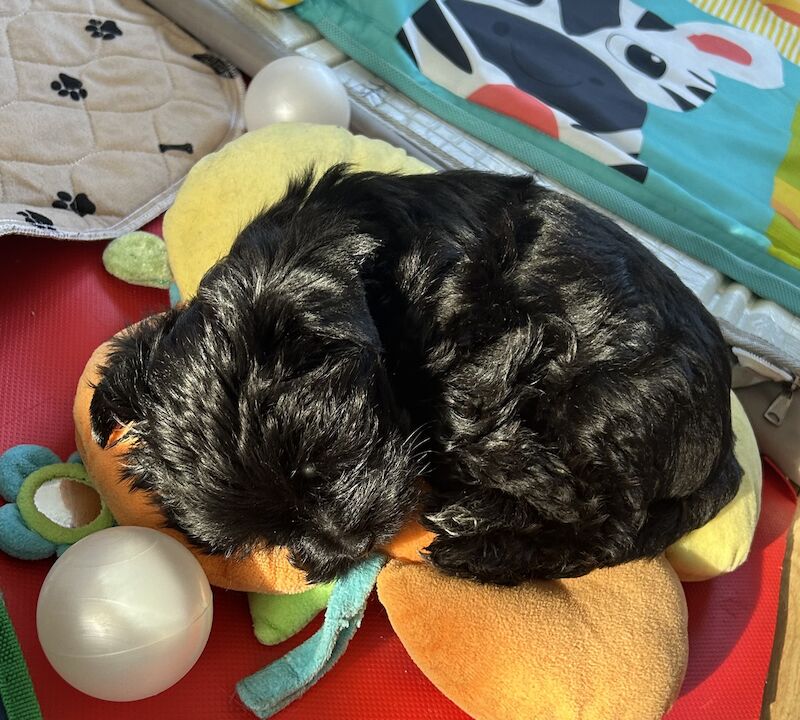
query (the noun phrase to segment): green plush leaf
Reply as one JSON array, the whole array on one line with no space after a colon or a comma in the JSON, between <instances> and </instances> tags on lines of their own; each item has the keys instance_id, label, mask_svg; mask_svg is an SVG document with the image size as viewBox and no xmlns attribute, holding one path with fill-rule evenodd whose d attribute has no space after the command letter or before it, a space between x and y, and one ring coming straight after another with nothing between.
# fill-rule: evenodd
<instances>
[{"instance_id":1,"label":"green plush leaf","mask_svg":"<svg viewBox=\"0 0 800 720\"><path fill-rule=\"evenodd\" d=\"M164 289L168 288L172 280L167 258L166 246L161 238L156 235L142 231L136 231L118 237L107 246L103 254L103 262L106 269L112 275L129 283Z\"/></svg>"},{"instance_id":2,"label":"green plush leaf","mask_svg":"<svg viewBox=\"0 0 800 720\"><path fill-rule=\"evenodd\" d=\"M262 644L269 645L278 644L293 636L308 624L327 604L334 587L334 582L311 587L303 593L284 595L250 593L248 597L255 635Z\"/></svg>"}]
</instances>

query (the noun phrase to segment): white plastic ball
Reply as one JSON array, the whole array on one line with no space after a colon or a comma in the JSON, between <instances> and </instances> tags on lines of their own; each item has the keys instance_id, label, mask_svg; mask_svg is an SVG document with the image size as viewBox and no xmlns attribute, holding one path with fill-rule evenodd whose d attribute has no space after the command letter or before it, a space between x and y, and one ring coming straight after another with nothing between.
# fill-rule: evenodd
<instances>
[{"instance_id":1,"label":"white plastic ball","mask_svg":"<svg viewBox=\"0 0 800 720\"><path fill-rule=\"evenodd\" d=\"M69 548L55 563L43 583L37 606L37 627L39 639L46 656L61 677L83 693L105 700L130 701L155 695L177 682L192 668L206 645L212 622L212 593L206 576L192 553L171 537L154 530L140 527L113 527L88 536Z\"/></svg>"},{"instance_id":2,"label":"white plastic ball","mask_svg":"<svg viewBox=\"0 0 800 720\"><path fill-rule=\"evenodd\" d=\"M322 63L300 56L288 56L269 63L254 76L247 90L244 105L244 115L247 129L251 131L277 122L303 122L334 125L346 128L350 121L350 106L348 96L344 86L333 71Z\"/></svg>"}]
</instances>

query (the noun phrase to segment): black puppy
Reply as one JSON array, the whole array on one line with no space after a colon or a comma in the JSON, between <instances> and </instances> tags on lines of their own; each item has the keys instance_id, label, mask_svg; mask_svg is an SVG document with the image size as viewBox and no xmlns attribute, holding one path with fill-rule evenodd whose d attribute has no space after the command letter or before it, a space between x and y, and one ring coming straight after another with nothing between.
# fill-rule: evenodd
<instances>
[{"instance_id":1,"label":"black puppy","mask_svg":"<svg viewBox=\"0 0 800 720\"><path fill-rule=\"evenodd\" d=\"M127 475L133 486L151 492L171 524L211 553L242 554L266 544L284 545L313 581L329 580L387 541L420 506L424 525L438 533L428 558L443 571L499 584L575 575L660 552L685 533L706 523L735 495L742 473L732 451L729 354L714 320L675 275L615 224L571 199L539 187L532 179L463 171L406 177L349 171L337 166L315 183L309 175L291 184L284 200L251 221L226 257L207 273L195 298L181 308L149 319L117 341L90 403L94 438L104 446L117 426L128 425L135 441L127 454Z\"/></svg>"}]
</instances>

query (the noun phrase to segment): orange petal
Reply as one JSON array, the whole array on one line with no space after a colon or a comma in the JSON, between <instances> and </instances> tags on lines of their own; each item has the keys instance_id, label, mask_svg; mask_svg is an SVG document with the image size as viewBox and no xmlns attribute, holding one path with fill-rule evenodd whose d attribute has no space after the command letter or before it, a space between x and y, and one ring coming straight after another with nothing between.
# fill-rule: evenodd
<instances>
[{"instance_id":1,"label":"orange petal","mask_svg":"<svg viewBox=\"0 0 800 720\"><path fill-rule=\"evenodd\" d=\"M477 720L557 719L608 720L659 720L677 696L685 670L688 653L685 598L678 579L667 562L662 558L599 570L581 578L530 583L514 588L495 587L445 576L428 565L390 562L378 577L378 592L393 626L412 658L445 695Z\"/></svg>"}]
</instances>

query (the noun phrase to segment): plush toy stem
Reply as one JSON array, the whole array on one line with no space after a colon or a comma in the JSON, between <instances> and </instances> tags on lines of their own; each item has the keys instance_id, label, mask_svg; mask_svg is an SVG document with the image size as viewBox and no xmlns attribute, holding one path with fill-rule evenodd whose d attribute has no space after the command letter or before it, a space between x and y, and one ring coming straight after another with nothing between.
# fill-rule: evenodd
<instances>
[{"instance_id":1,"label":"plush toy stem","mask_svg":"<svg viewBox=\"0 0 800 720\"><path fill-rule=\"evenodd\" d=\"M334 585L333 583L314 586L302 593L286 595L259 593L250 593L248 597L250 610L256 637L263 645L276 645L293 636L303 628L328 604Z\"/></svg>"},{"instance_id":2,"label":"plush toy stem","mask_svg":"<svg viewBox=\"0 0 800 720\"><path fill-rule=\"evenodd\" d=\"M302 695L333 666L343 653L362 620L367 600L386 559L382 556L373 556L338 580L335 585L329 601L322 627L312 637L280 659L237 684L237 692L242 702L259 718L268 718Z\"/></svg>"}]
</instances>

